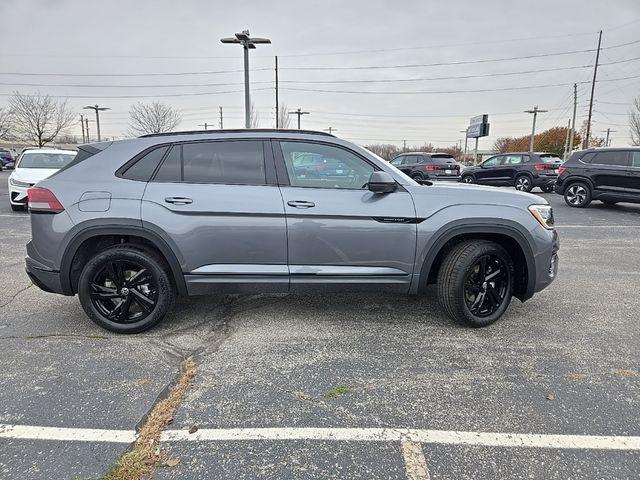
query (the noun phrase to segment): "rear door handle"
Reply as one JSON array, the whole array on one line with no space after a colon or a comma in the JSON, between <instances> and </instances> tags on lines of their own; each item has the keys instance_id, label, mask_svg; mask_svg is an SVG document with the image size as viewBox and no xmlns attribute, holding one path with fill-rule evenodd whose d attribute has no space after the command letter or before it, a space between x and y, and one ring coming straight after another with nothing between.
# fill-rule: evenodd
<instances>
[{"instance_id":1,"label":"rear door handle","mask_svg":"<svg viewBox=\"0 0 640 480\"><path fill-rule=\"evenodd\" d=\"M190 198L184 197L167 197L163 200L167 203L175 204L176 205L183 205L190 204L194 201Z\"/></svg>"},{"instance_id":2,"label":"rear door handle","mask_svg":"<svg viewBox=\"0 0 640 480\"><path fill-rule=\"evenodd\" d=\"M310 208L315 206L315 203L308 201L288 201L287 204L292 207L304 209L306 208Z\"/></svg>"}]
</instances>

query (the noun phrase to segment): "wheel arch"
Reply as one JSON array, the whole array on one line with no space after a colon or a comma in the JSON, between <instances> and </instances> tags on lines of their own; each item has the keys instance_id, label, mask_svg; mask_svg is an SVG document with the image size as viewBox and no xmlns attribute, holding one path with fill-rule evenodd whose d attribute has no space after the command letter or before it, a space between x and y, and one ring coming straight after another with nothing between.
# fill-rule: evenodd
<instances>
[{"instance_id":1,"label":"wheel arch","mask_svg":"<svg viewBox=\"0 0 640 480\"><path fill-rule=\"evenodd\" d=\"M526 235L517 226L507 223L503 225L496 225L493 219L494 224L480 223L467 223L463 220L459 220L457 225L447 225L434 234L435 240L430 245L420 268L417 290L418 294L425 291L427 284L434 283L443 260L452 247L463 241L476 239L493 241L504 247L512 257L516 273L514 296L524 302L533 296L536 280L535 258Z\"/></svg>"},{"instance_id":2,"label":"wheel arch","mask_svg":"<svg viewBox=\"0 0 640 480\"><path fill-rule=\"evenodd\" d=\"M593 181L589 178L585 176L577 175L573 175L563 180L562 185L562 194L563 196L568 187L575 183L585 183L590 189L590 193L593 195L595 188Z\"/></svg>"},{"instance_id":3,"label":"wheel arch","mask_svg":"<svg viewBox=\"0 0 640 480\"><path fill-rule=\"evenodd\" d=\"M187 290L181 266L174 252L164 239L150 230L135 226L94 226L86 228L77 233L68 244L62 256L60 272L61 284L65 293L72 295L77 293L77 283L81 267L91 254L113 245L123 243L140 245L141 247L153 249L163 257L169 268L172 279L180 295L187 295Z\"/></svg>"}]
</instances>

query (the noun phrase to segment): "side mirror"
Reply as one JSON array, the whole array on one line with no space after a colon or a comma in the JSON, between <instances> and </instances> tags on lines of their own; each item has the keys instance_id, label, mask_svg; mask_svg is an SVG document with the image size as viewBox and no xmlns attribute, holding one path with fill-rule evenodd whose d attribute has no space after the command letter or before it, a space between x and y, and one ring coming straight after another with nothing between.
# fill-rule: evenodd
<instances>
[{"instance_id":1,"label":"side mirror","mask_svg":"<svg viewBox=\"0 0 640 480\"><path fill-rule=\"evenodd\" d=\"M484 164L482 163L481 163L477 165L481 168L485 168Z\"/></svg>"},{"instance_id":2,"label":"side mirror","mask_svg":"<svg viewBox=\"0 0 640 480\"><path fill-rule=\"evenodd\" d=\"M367 184L369 190L375 193L389 193L395 191L397 188L397 184L393 177L387 173L382 171L374 171L371 175Z\"/></svg>"}]
</instances>

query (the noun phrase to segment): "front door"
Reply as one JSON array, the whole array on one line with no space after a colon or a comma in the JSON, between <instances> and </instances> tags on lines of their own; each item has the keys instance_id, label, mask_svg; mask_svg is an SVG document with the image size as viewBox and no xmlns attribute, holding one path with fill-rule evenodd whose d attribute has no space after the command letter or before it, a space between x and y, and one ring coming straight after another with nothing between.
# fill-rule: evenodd
<instances>
[{"instance_id":1,"label":"front door","mask_svg":"<svg viewBox=\"0 0 640 480\"><path fill-rule=\"evenodd\" d=\"M482 163L480 168L476 171L475 176L477 183L488 185L500 185L501 166L504 156L495 156L488 159Z\"/></svg>"},{"instance_id":2,"label":"front door","mask_svg":"<svg viewBox=\"0 0 640 480\"><path fill-rule=\"evenodd\" d=\"M272 162L270 172L263 155L264 144L270 149L269 143L258 140L227 140L184 143L173 145L154 177L147 185L142 202L142 220L145 227L167 236L179 257L190 293L206 293L210 291L288 291L288 281L286 228L282 198L275 180L275 172Z\"/></svg>"},{"instance_id":3,"label":"front door","mask_svg":"<svg viewBox=\"0 0 640 480\"><path fill-rule=\"evenodd\" d=\"M278 169L278 179L284 203L288 235L288 259L292 291L351 290L367 284L369 289L407 292L413 272L416 243L416 213L411 195L400 186L394 193L379 194L369 191L365 185L376 167L358 154L346 148L316 142L300 141L273 141L273 147ZM300 159L313 154L327 161L338 161L345 166L344 174L339 176L309 178L299 166Z\"/></svg>"}]
</instances>

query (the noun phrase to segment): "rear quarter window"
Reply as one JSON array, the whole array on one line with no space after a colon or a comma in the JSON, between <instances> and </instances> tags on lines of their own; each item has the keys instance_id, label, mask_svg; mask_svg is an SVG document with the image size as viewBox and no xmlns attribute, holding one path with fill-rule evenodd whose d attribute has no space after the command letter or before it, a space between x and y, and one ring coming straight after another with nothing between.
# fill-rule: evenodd
<instances>
[{"instance_id":1,"label":"rear quarter window","mask_svg":"<svg viewBox=\"0 0 640 480\"><path fill-rule=\"evenodd\" d=\"M150 180L167 151L168 147L163 145L162 147L156 148L148 152L138 159L134 164L130 166L122 173L122 177L127 179L146 182Z\"/></svg>"}]
</instances>

